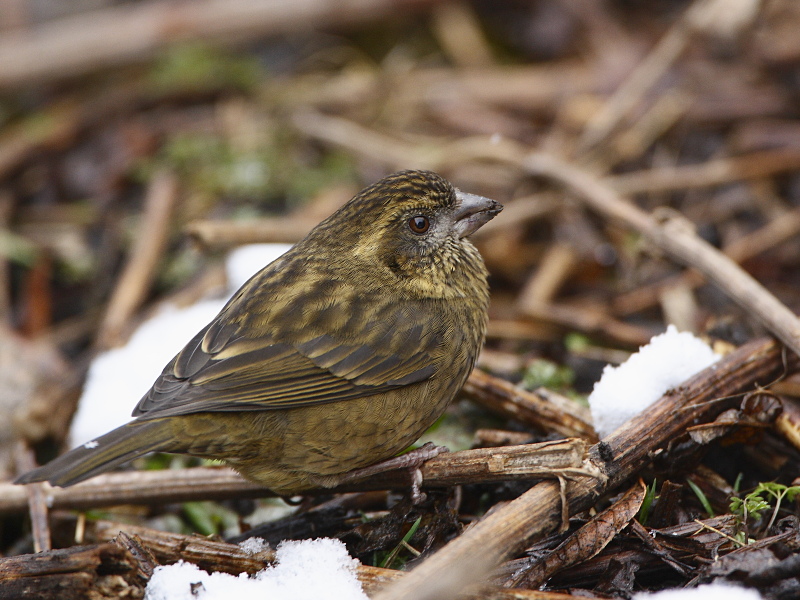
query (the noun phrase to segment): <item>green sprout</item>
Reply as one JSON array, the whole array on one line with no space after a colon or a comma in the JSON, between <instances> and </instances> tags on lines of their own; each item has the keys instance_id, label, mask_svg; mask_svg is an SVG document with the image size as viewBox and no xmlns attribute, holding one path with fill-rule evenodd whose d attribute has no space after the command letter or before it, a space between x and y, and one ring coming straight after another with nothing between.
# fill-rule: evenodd
<instances>
[{"instance_id":1,"label":"green sprout","mask_svg":"<svg viewBox=\"0 0 800 600\"><path fill-rule=\"evenodd\" d=\"M652 507L657 497L656 493L657 481L655 478L649 487L648 487L637 517L640 524L645 525L649 518Z\"/></svg>"},{"instance_id":2,"label":"green sprout","mask_svg":"<svg viewBox=\"0 0 800 600\"><path fill-rule=\"evenodd\" d=\"M687 479L688 484L695 494L708 515L713 518L715 515L714 511L708 499L702 490L692 481Z\"/></svg>"},{"instance_id":3,"label":"green sprout","mask_svg":"<svg viewBox=\"0 0 800 600\"><path fill-rule=\"evenodd\" d=\"M380 567L385 568L391 568L391 566L397 557L401 549L405 548L417 557L421 553L411 546L410 546L409 542L419 528L422 519L421 515L412 525L409 530L402 539L381 562Z\"/></svg>"},{"instance_id":4,"label":"green sprout","mask_svg":"<svg viewBox=\"0 0 800 600\"><path fill-rule=\"evenodd\" d=\"M735 497L731 498L730 511L741 518L745 523L751 515L754 519L759 519L766 510L773 508L771 517L766 527L767 531L773 526L784 498L791 502L800 494L800 486L789 486L773 482L762 482L751 492L743 498ZM774 499L774 509L768 498Z\"/></svg>"}]
</instances>

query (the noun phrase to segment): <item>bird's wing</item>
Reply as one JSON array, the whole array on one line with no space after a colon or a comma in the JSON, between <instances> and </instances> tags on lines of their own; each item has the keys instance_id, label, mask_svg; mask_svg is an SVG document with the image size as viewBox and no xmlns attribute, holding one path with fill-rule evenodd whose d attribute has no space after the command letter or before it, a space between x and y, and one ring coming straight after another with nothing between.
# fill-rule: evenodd
<instances>
[{"instance_id":1,"label":"bird's wing","mask_svg":"<svg viewBox=\"0 0 800 600\"><path fill-rule=\"evenodd\" d=\"M297 310L297 315L280 314L274 319L280 324L269 327L257 327L254 323L260 316L241 311L241 318L232 318L230 305L213 321L193 338L166 367L149 392L141 400L132 414L147 419L200 412L272 410L314 405L366 396L428 379L436 372L447 331L445 324L431 313L433 307L425 303L398 305L373 298L350 298L346 303L347 322L345 327L331 327L331 315L324 310Z\"/></svg>"}]
</instances>

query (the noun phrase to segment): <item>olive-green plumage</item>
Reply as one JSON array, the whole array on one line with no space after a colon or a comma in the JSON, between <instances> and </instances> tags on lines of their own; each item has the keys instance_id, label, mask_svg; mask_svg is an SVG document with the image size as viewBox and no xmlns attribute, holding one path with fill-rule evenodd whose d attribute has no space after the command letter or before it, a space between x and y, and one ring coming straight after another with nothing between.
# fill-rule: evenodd
<instances>
[{"instance_id":1,"label":"olive-green plumage","mask_svg":"<svg viewBox=\"0 0 800 600\"><path fill-rule=\"evenodd\" d=\"M19 483L47 480L58 486L72 485L153 450L223 459L247 478L284 495L335 483L344 473L391 457L415 441L442 413L470 373L485 335L489 294L485 266L476 248L465 238L503 208L494 201L460 192L434 172L406 171L391 175L362 191L284 255L253 276L215 317L168 365L132 413L137 419L19 478Z\"/></svg>"}]
</instances>

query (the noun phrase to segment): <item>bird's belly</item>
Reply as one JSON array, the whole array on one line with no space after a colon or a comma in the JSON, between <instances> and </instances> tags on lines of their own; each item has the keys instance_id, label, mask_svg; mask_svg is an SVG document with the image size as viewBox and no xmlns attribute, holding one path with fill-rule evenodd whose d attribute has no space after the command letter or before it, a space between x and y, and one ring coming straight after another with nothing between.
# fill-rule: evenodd
<instances>
[{"instance_id":1,"label":"bird's belly","mask_svg":"<svg viewBox=\"0 0 800 600\"><path fill-rule=\"evenodd\" d=\"M223 458L246 478L266 486L279 493L288 494L319 486L321 483L335 481L335 476L391 457L409 446L443 413L455 391L453 382L441 386L430 380L424 384L397 389L374 396L315 406L273 412L269 411L249 413L250 419L242 419L243 413L217 413L208 416L220 427L225 420L231 420L231 429L238 430L240 442L233 442L215 456Z\"/></svg>"}]
</instances>

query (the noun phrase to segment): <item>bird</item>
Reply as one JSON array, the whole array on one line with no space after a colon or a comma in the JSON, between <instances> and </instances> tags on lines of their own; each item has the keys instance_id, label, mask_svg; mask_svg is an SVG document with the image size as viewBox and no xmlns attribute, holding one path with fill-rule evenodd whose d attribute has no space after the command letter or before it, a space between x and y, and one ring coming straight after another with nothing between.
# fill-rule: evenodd
<instances>
[{"instance_id":1,"label":"bird","mask_svg":"<svg viewBox=\"0 0 800 600\"><path fill-rule=\"evenodd\" d=\"M472 370L486 334L489 298L488 273L480 253L467 237L503 210L499 202L459 190L432 171L408 170L391 174L362 190L288 251L250 278L231 298L216 316L171 360L132 412L133 420L17 478L19 484L43 481L66 488L153 451L176 453L221 460L249 480L287 497L318 487L331 488L360 470L387 462L410 445L441 416Z\"/></svg>"}]
</instances>

